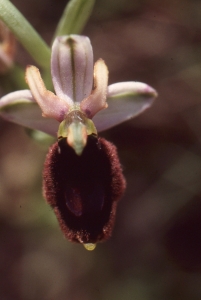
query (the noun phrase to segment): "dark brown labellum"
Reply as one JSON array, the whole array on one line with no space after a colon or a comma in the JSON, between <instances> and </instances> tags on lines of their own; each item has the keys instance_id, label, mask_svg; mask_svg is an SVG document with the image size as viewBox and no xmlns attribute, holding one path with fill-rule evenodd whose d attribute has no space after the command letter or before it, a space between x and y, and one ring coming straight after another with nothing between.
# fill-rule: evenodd
<instances>
[{"instance_id":1,"label":"dark brown labellum","mask_svg":"<svg viewBox=\"0 0 201 300\"><path fill-rule=\"evenodd\" d=\"M116 149L114 145L104 139L92 136L88 136L87 144L83 151L82 155L78 156L72 148L66 143L66 137L55 143L49 150L44 167L44 182L43 180L44 195L47 201L53 208L55 212L61 228L68 240L81 243L94 243L108 239L111 235L114 223L116 211L116 205L125 188L125 180L123 176Z\"/></svg>"}]
</instances>

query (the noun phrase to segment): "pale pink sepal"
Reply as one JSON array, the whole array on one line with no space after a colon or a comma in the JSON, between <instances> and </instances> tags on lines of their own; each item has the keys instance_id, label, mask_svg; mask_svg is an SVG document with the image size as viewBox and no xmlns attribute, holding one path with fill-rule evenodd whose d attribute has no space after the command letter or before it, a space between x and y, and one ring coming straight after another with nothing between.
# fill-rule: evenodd
<instances>
[{"instance_id":1,"label":"pale pink sepal","mask_svg":"<svg viewBox=\"0 0 201 300\"><path fill-rule=\"evenodd\" d=\"M94 68L94 88L90 96L82 101L80 105L81 110L85 113L88 118L91 118L101 110L107 108L107 102L106 104L107 95L108 75L108 69L105 63L102 59L100 59L95 63Z\"/></svg>"},{"instance_id":2,"label":"pale pink sepal","mask_svg":"<svg viewBox=\"0 0 201 300\"><path fill-rule=\"evenodd\" d=\"M84 98L88 97L91 92L92 88L93 78L93 53L91 44L89 38L85 36L74 35L65 36L57 37L54 42L52 48L51 66L52 78L55 91L58 96L63 99L69 104L69 99L74 102L81 102Z\"/></svg>"},{"instance_id":3,"label":"pale pink sepal","mask_svg":"<svg viewBox=\"0 0 201 300\"><path fill-rule=\"evenodd\" d=\"M0 116L4 119L11 122L33 129L39 130L49 134L53 136L57 136L58 125L59 123L55 120L42 117L41 110L32 95L30 90L22 90L20 91L13 92L6 95L0 99Z\"/></svg>"},{"instance_id":4,"label":"pale pink sepal","mask_svg":"<svg viewBox=\"0 0 201 300\"><path fill-rule=\"evenodd\" d=\"M108 98L113 97L118 97L131 94L132 95L139 95L152 96L156 97L157 95L157 93L155 89L144 83L135 81L130 81L126 82L121 82L112 84L108 86L107 95Z\"/></svg>"},{"instance_id":5,"label":"pale pink sepal","mask_svg":"<svg viewBox=\"0 0 201 300\"><path fill-rule=\"evenodd\" d=\"M108 108L99 112L98 114L94 116L93 120L96 127L99 132L110 128L130 119L135 117L141 113L152 105L154 100L157 96L157 92L151 87L144 83L138 82L123 82L117 83L108 86L107 98Z\"/></svg>"},{"instance_id":6,"label":"pale pink sepal","mask_svg":"<svg viewBox=\"0 0 201 300\"><path fill-rule=\"evenodd\" d=\"M25 74L26 81L28 84L30 88L32 94L34 98L40 107L42 111L43 116L48 118L52 118L60 122L63 120L69 109L69 107L68 103L64 100L60 98L50 91L47 90L42 79L40 74L39 69L34 66L28 66L26 70L26 76Z\"/></svg>"}]
</instances>

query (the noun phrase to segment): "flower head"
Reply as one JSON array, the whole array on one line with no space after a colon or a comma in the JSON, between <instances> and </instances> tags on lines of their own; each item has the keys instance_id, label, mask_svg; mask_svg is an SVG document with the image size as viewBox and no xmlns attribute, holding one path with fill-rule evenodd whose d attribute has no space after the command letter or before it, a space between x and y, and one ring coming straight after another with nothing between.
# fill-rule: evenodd
<instances>
[{"instance_id":1,"label":"flower head","mask_svg":"<svg viewBox=\"0 0 201 300\"><path fill-rule=\"evenodd\" d=\"M28 66L26 72L26 80L33 96L42 110L44 117L53 118L61 123L58 132L58 138L67 137L67 142L75 151L80 156L86 144L87 136L93 133L97 133L95 126L91 120L97 112L107 107L106 101L107 95L108 73L107 67L101 58L95 64L93 74L93 54L91 45L89 39L83 36L72 35L66 36L58 37L53 44L52 50L51 69L53 83L56 95L46 89L41 77L38 69L33 66Z\"/></svg>"},{"instance_id":2,"label":"flower head","mask_svg":"<svg viewBox=\"0 0 201 300\"><path fill-rule=\"evenodd\" d=\"M31 89L11 93L3 97L0 102L0 115L9 120L28 127L40 130L53 135L57 135L58 140L50 149L46 159L44 171L44 194L47 201L54 209L61 228L68 240L85 244L88 249L94 248L94 244L99 241L106 240L111 234L114 222L117 202L125 189L125 183L115 146L103 139L97 137L97 132L114 126L141 113L152 104L157 94L155 90L146 84L138 82L125 82L108 85L108 70L104 61L100 59L93 65L93 53L90 41L86 36L70 35L55 38L52 48L51 69L53 85L56 94L46 89L38 68L29 65L26 70L26 81Z\"/></svg>"},{"instance_id":3,"label":"flower head","mask_svg":"<svg viewBox=\"0 0 201 300\"><path fill-rule=\"evenodd\" d=\"M56 95L46 89L38 69L33 66L28 66L26 72L26 79L31 90L23 90L10 93L1 98L0 103L0 116L7 120L24 126L30 128L39 130L54 136L62 134L66 135L66 127L68 123L67 119L73 111L77 110L85 119L87 129L91 134L91 131L100 132L117 125L138 115L151 106L158 93L151 87L144 83L134 81L117 83L107 86L108 76L108 70L102 58L96 62L93 70L93 54L90 41L86 36L71 35L67 36L57 37L52 47L51 70L53 83ZM58 123L64 121L60 126L58 132ZM89 120L93 121L93 125Z\"/></svg>"}]
</instances>

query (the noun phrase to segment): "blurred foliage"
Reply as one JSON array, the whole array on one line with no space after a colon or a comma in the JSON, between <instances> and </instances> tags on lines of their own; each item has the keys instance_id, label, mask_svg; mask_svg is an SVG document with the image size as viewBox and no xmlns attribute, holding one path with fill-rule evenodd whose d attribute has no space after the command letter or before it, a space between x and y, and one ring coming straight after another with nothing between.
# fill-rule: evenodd
<instances>
[{"instance_id":1,"label":"blurred foliage","mask_svg":"<svg viewBox=\"0 0 201 300\"><path fill-rule=\"evenodd\" d=\"M102 57L106 62L110 71L110 83L129 80L136 80L148 83L158 90L159 98L151 109L137 118L102 134L117 145L127 181L127 190L118 207L116 224L112 238L108 242L98 245L95 251L89 253L81 246L71 244L63 238L53 213L43 199L41 190L42 166L48 146L32 140L26 135L23 128L0 121L0 137L1 141L0 158L0 298L8 300L30 300L34 299L53 300L57 299L86 300L95 299L114 300L158 300L201 300L201 292L201 139L201 2L197 0L162 1L156 0L101 0L97 0L92 16L84 31L91 39L94 50L95 59ZM36 1L26 0L12 1L29 20L45 39L48 43L67 1L52 0ZM19 44L17 57L17 61L25 65L31 63L30 58Z\"/></svg>"}]
</instances>

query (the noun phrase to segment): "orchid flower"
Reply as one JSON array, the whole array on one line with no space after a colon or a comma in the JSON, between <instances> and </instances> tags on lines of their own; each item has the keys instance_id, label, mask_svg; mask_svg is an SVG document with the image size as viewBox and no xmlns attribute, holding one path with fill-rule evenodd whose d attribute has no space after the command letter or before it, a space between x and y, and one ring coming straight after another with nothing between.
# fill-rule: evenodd
<instances>
[{"instance_id":1,"label":"orchid flower","mask_svg":"<svg viewBox=\"0 0 201 300\"><path fill-rule=\"evenodd\" d=\"M108 69L104 61L100 58L93 67L93 53L90 41L86 36L70 35L57 37L52 45L51 68L52 78L55 94L46 89L38 69L34 66L27 66L25 77L30 89L11 93L3 97L0 101L0 116L8 120L27 127L39 130L57 137L58 140L50 149L45 162L43 187L46 200L54 209L61 228L68 240L84 244L88 250L94 249L96 242L105 240L110 237L115 219L116 205L125 188L125 182L115 146L103 139L98 137L97 132L105 130L136 116L152 105L157 93L152 87L140 82L126 82L116 83L108 86Z\"/></svg>"}]
</instances>

